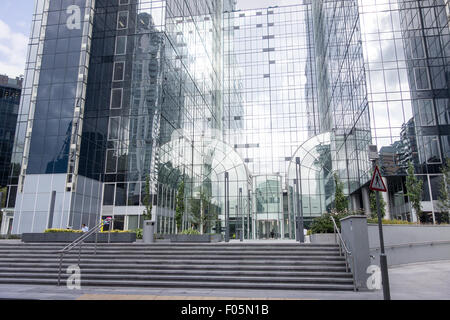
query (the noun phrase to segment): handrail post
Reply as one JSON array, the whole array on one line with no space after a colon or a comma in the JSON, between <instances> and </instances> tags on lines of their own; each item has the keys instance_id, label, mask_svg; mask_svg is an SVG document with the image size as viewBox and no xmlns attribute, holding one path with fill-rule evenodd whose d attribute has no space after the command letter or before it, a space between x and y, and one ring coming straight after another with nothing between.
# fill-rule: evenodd
<instances>
[{"instance_id":1,"label":"handrail post","mask_svg":"<svg viewBox=\"0 0 450 320\"><path fill-rule=\"evenodd\" d=\"M81 241L79 245L79 256L78 263L78 267L80 267L81 257L81 253L83 241Z\"/></svg>"},{"instance_id":2,"label":"handrail post","mask_svg":"<svg viewBox=\"0 0 450 320\"><path fill-rule=\"evenodd\" d=\"M355 269L355 263L353 254L351 257L352 257L352 269L353 283L355 293L357 291L355 277L356 270Z\"/></svg>"},{"instance_id":3,"label":"handrail post","mask_svg":"<svg viewBox=\"0 0 450 320\"><path fill-rule=\"evenodd\" d=\"M96 230L95 245L94 253L96 256L97 252L97 248L98 236L98 229Z\"/></svg>"},{"instance_id":4,"label":"handrail post","mask_svg":"<svg viewBox=\"0 0 450 320\"><path fill-rule=\"evenodd\" d=\"M60 286L61 273L62 269L62 264L63 254L61 251L60 256L59 272L58 275L58 286Z\"/></svg>"}]
</instances>

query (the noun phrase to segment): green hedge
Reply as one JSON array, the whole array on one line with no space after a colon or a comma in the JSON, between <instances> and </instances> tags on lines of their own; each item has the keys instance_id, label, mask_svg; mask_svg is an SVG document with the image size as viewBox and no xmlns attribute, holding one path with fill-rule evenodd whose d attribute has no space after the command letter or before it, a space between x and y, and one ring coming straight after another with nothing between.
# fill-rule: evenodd
<instances>
[{"instance_id":1,"label":"green hedge","mask_svg":"<svg viewBox=\"0 0 450 320\"><path fill-rule=\"evenodd\" d=\"M48 229L43 233L82 233L82 230L63 229Z\"/></svg>"},{"instance_id":2,"label":"green hedge","mask_svg":"<svg viewBox=\"0 0 450 320\"><path fill-rule=\"evenodd\" d=\"M314 219L311 225L311 231L310 233L314 234L329 233L333 233L334 231L334 226L331 217L332 215L335 220L337 226L340 230L341 225L340 224L340 220L350 215L350 214L346 213L342 213L334 214L327 213L323 215Z\"/></svg>"},{"instance_id":3,"label":"green hedge","mask_svg":"<svg viewBox=\"0 0 450 320\"><path fill-rule=\"evenodd\" d=\"M81 230L63 229L48 229L43 232L45 233L83 233L83 231ZM121 230L114 230L110 231L105 231L100 233L132 233L136 231L126 230L127 231Z\"/></svg>"},{"instance_id":4,"label":"green hedge","mask_svg":"<svg viewBox=\"0 0 450 320\"><path fill-rule=\"evenodd\" d=\"M202 234L198 231L194 229L188 229L183 231L179 234L182 235L200 235Z\"/></svg>"},{"instance_id":5,"label":"green hedge","mask_svg":"<svg viewBox=\"0 0 450 320\"><path fill-rule=\"evenodd\" d=\"M391 225L416 225L416 223L400 220L389 220L383 219L382 222L382 224ZM369 219L367 220L369 224L378 224L378 219Z\"/></svg>"}]
</instances>

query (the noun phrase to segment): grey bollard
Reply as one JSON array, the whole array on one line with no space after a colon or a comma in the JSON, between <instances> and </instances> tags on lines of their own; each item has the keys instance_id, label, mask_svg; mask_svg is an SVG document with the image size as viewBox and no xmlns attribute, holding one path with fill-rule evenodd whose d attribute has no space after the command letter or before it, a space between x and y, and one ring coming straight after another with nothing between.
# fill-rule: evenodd
<instances>
[{"instance_id":1,"label":"grey bollard","mask_svg":"<svg viewBox=\"0 0 450 320\"><path fill-rule=\"evenodd\" d=\"M354 275L356 287L359 290L368 290L367 285L367 279L371 275L367 273L367 269L370 265L370 259L369 244L367 220L367 216L350 216L340 220L342 237L349 251L351 251L354 261L354 271L351 259L349 261L349 265Z\"/></svg>"},{"instance_id":2,"label":"grey bollard","mask_svg":"<svg viewBox=\"0 0 450 320\"><path fill-rule=\"evenodd\" d=\"M144 221L143 232L143 242L146 243L154 243L154 236L155 222L150 220L146 220Z\"/></svg>"}]
</instances>

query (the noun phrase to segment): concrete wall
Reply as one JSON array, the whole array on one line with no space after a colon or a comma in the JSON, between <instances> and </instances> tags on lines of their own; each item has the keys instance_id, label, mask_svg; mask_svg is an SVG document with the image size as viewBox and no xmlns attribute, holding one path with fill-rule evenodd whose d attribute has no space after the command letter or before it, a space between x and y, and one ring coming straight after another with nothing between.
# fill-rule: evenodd
<instances>
[{"instance_id":1,"label":"concrete wall","mask_svg":"<svg viewBox=\"0 0 450 320\"><path fill-rule=\"evenodd\" d=\"M450 226L429 226L407 225L383 225L383 231L385 246L385 250L387 255L388 265L396 265L429 261L450 260ZM379 231L377 225L369 225L368 229L370 253L375 259L371 260L372 264L379 264L380 247L379 242Z\"/></svg>"},{"instance_id":2,"label":"concrete wall","mask_svg":"<svg viewBox=\"0 0 450 320\"><path fill-rule=\"evenodd\" d=\"M15 209L14 208L13 234L31 233L42 232L49 226L53 228L66 228L70 226L75 229L80 229L83 223L92 227L99 221L101 205L102 183L97 181L80 176L78 177L77 190L74 192L65 192L66 180L66 174L43 174L41 175L27 175L25 178L23 192L18 192ZM54 213L52 217L50 211L52 191L56 191Z\"/></svg>"}]
</instances>

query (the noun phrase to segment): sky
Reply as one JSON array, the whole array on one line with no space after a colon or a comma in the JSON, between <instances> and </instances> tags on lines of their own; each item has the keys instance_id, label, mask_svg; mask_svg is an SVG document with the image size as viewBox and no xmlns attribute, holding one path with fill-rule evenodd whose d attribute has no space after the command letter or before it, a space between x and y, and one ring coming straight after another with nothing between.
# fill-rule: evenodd
<instances>
[{"instance_id":1,"label":"sky","mask_svg":"<svg viewBox=\"0 0 450 320\"><path fill-rule=\"evenodd\" d=\"M0 74L5 74L13 78L24 74L28 41L31 27L32 15L34 8L34 0L1 0L2 4L2 10L0 10Z\"/></svg>"}]
</instances>

